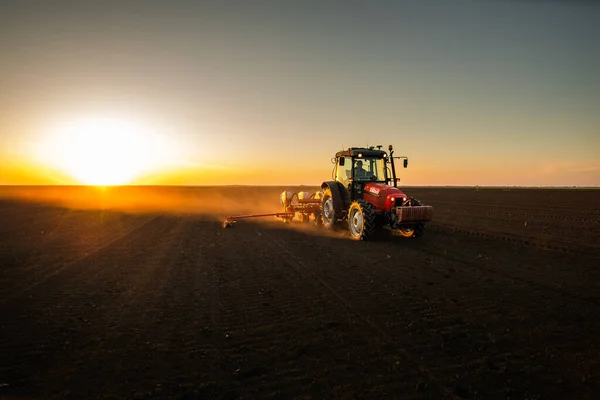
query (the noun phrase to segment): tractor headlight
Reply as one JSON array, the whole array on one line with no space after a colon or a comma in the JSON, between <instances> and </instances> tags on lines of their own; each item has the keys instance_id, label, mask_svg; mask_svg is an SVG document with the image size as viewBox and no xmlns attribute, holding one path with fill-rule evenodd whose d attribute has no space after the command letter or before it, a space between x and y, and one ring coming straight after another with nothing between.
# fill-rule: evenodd
<instances>
[{"instance_id":1,"label":"tractor headlight","mask_svg":"<svg viewBox=\"0 0 600 400\"><path fill-rule=\"evenodd\" d=\"M363 155L361 154L363 153L359 153L358 156L360 158L362 158Z\"/></svg>"}]
</instances>

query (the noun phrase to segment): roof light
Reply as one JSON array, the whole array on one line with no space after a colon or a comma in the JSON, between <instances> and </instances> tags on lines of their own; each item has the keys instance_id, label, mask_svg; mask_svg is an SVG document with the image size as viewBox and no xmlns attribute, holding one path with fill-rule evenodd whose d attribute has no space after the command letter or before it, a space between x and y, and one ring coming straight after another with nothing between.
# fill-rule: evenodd
<instances>
[{"instance_id":1,"label":"roof light","mask_svg":"<svg viewBox=\"0 0 600 400\"><path fill-rule=\"evenodd\" d=\"M363 154L361 153L359 153L358 156L360 158L362 158Z\"/></svg>"}]
</instances>

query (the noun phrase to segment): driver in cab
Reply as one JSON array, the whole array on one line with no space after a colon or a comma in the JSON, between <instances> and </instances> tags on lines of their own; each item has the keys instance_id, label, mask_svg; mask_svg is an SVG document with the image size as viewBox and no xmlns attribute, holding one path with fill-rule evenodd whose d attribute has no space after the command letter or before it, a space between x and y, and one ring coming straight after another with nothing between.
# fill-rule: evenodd
<instances>
[{"instance_id":1,"label":"driver in cab","mask_svg":"<svg viewBox=\"0 0 600 400\"><path fill-rule=\"evenodd\" d=\"M363 167L363 162L359 159L356 163L354 171L354 175L355 179L361 180L368 179L368 173Z\"/></svg>"}]
</instances>

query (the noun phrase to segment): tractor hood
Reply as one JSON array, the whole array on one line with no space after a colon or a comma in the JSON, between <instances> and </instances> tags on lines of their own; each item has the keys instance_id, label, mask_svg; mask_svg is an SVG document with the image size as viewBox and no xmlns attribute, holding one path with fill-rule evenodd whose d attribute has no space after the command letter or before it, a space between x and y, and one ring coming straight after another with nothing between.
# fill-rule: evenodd
<instances>
[{"instance_id":1,"label":"tractor hood","mask_svg":"<svg viewBox=\"0 0 600 400\"><path fill-rule=\"evenodd\" d=\"M405 193L396 187L391 186L380 183L367 183L364 188L364 199L375 206L376 209L380 210L389 211L392 207L396 205L396 199L402 199L398 204L399 206L404 199L405 201L407 197Z\"/></svg>"}]
</instances>

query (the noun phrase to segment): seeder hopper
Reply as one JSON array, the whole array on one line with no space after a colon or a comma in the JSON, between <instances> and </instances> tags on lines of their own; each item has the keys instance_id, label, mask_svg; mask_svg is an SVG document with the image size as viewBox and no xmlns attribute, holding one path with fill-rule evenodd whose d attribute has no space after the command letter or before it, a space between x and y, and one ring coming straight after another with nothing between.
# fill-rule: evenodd
<instances>
[{"instance_id":1,"label":"seeder hopper","mask_svg":"<svg viewBox=\"0 0 600 400\"><path fill-rule=\"evenodd\" d=\"M223 222L223 227L231 227L240 219L255 218L273 216L288 223L295 219L306 222L311 222L329 229L347 224L351 238L358 240L367 240L372 238L377 229L389 229L403 237L419 237L424 234L427 224L432 218L433 208L422 204L419 200L408 196L398 188L394 159L403 159L404 169L408 164L408 157L395 157L392 145L389 145L389 154L379 146L366 148L354 147L338 152L332 160L334 167L331 181L322 182L321 190L314 193L285 191L279 196L284 211L273 213L230 216Z\"/></svg>"}]
</instances>

